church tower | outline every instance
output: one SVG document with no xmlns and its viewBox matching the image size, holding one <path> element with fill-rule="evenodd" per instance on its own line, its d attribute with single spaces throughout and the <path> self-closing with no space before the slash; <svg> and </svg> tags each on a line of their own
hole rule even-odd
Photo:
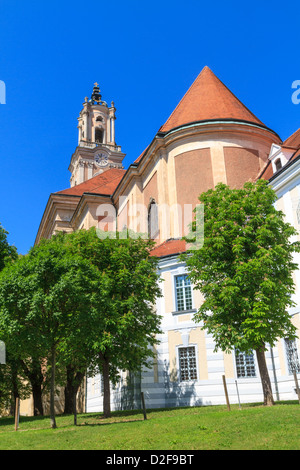
<svg viewBox="0 0 300 470">
<path fill-rule="evenodd" d="M 111 168 L 123 168 L 122 164 L 125 154 L 121 152 L 121 147 L 116 144 L 115 139 L 115 115 L 116 109 L 112 100 L 110 108 L 102 98 L 98 83 L 95 83 L 90 100 L 86 97 L 81 111 L 78 118 L 78 145 L 71 159 L 69 170 L 71 174 L 70 182 L 72 187 L 81 183 Z"/>
</svg>

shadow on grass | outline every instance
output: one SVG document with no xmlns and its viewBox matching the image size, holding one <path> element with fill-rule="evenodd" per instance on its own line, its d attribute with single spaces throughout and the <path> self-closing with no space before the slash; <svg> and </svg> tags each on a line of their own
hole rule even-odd
<svg viewBox="0 0 300 470">
<path fill-rule="evenodd" d="M 42 421 L 46 419 L 50 419 L 50 416 L 20 416 L 20 422 L 22 419 L 22 423 L 27 423 L 39 421 Z M 11 417 L 4 417 L 0 418 L 0 427 L 3 426 L 15 425 L 15 418 L 10 416 Z"/>
<path fill-rule="evenodd" d="M 92 427 L 115 424 L 143 422 L 144 419 L 142 410 L 137 409 L 133 410 L 112 411 L 110 418 L 104 418 L 103 413 L 79 413 L 77 427 L 88 426 Z M 183 407 L 158 408 L 147 409 L 147 419 L 155 418 L 155 415 L 165 412 L 184 410 L 192 412 L 194 410 L 201 410 L 209 412 L 218 411 L 226 408 L 226 405 L 211 405 L 207 406 Z M 21 430 L 23 425 L 25 425 L 26 430 L 49 429 L 50 425 L 46 425 L 40 428 L 35 427 L 29 425 L 39 425 L 37 424 L 51 420 L 49 415 L 45 415 L 43 416 L 20 416 L 19 430 Z M 62 414 L 55 417 L 58 419 L 57 428 L 63 428 L 73 426 L 73 415 L 66 415 Z M 0 429 L 5 426 L 9 427 L 14 425 L 14 417 L 2 417 L 0 420 Z M 263 402 L 253 403 L 242 404 L 242 409 L 264 407 Z M 299 403 L 298 400 L 292 400 L 290 401 L 281 401 L 275 402 L 275 405 L 294 405 Z M 232 405 L 232 409 L 238 409 L 238 404 Z M 132 419 L 135 415 L 138 419 Z M 126 420 L 126 417 L 130 417 L 131 419 Z"/>
<path fill-rule="evenodd" d="M 77 427 L 82 427 L 80 426 L 86 427 L 84 426 L 90 427 L 109 426 L 117 424 L 128 424 L 140 422 L 145 421 L 142 419 L 138 419 L 134 420 L 125 420 L 117 421 L 93 423 L 86 423 L 88 422 L 79 423 L 78 422 Z"/>
</svg>

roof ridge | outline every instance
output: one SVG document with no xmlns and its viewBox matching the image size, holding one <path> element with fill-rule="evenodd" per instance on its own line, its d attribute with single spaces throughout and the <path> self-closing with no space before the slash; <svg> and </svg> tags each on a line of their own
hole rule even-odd
<svg viewBox="0 0 300 470">
<path fill-rule="evenodd" d="M 235 99 L 236 100 L 252 115 L 255 119 L 256 120 L 260 122 L 263 126 L 265 126 L 263 122 L 258 118 L 257 117 L 242 101 L 232 92 L 224 82 L 220 79 L 211 71 L 216 78 L 227 90 Z"/>
<path fill-rule="evenodd" d="M 205 66 L 197 76 L 183 96 L 167 120 L 160 128 L 160 129 L 166 125 L 174 114 L 177 109 L 180 105 L 186 96 L 190 93 L 194 86 L 195 86 L 196 82 L 200 76 L 206 69 L 210 70 L 208 66 Z"/>
</svg>

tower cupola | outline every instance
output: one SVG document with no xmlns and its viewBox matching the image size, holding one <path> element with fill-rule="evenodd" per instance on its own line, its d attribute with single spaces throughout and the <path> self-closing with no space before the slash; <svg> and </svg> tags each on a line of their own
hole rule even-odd
<svg viewBox="0 0 300 470">
<path fill-rule="evenodd" d="M 94 104 L 99 104 L 101 103 L 101 99 L 102 97 L 100 93 L 100 89 L 98 84 L 97 81 L 94 85 L 93 92 L 91 98 L 91 102 Z"/>
<path fill-rule="evenodd" d="M 78 118 L 78 145 L 76 150 L 72 157 L 69 169 L 72 174 L 70 182 L 72 186 L 79 184 L 104 171 L 110 168 L 123 168 L 122 161 L 125 155 L 121 151 L 121 147 L 116 144 L 115 139 L 115 115 L 116 109 L 112 100 L 110 107 L 102 98 L 100 88 L 97 82 L 93 86 L 91 98 L 86 97 L 83 103 L 83 107 Z"/>
<path fill-rule="evenodd" d="M 78 136 L 78 144 L 81 145 L 105 144 L 113 146 L 116 146 L 115 139 L 115 110 L 114 104 L 112 101 L 110 108 L 106 102 L 102 100 L 102 96 L 97 81 L 94 85 L 92 94 L 90 100 L 86 97 L 78 119 L 78 127 L 79 131 Z"/>
</svg>

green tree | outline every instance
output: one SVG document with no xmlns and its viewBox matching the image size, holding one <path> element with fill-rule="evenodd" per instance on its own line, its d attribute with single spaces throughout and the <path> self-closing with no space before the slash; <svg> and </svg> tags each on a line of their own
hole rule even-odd
<svg viewBox="0 0 300 470">
<path fill-rule="evenodd" d="M 242 189 L 231 189 L 223 184 L 218 184 L 214 190 L 210 190 L 199 197 L 200 203 L 204 205 L 205 220 L 204 227 L 204 245 L 191 251 L 184 256 L 189 272 L 189 276 L 197 289 L 201 291 L 205 300 L 194 317 L 197 322 L 203 322 L 203 328 L 213 335 L 217 349 L 229 351 L 234 348 L 241 352 L 256 351 L 264 396 L 264 403 L 271 406 L 274 402 L 265 357 L 266 344 L 273 346 L 280 337 L 295 338 L 296 329 L 292 324 L 287 308 L 293 305 L 292 296 L 294 289 L 292 273 L 297 267 L 293 260 L 293 252 L 300 251 L 299 242 L 292 241 L 292 237 L 297 234 L 296 230 L 284 220 L 284 214 L 275 209 L 276 193 L 262 180 L 255 183 L 246 183 Z M 192 241 L 195 233 L 191 232 L 187 240 Z M 196 230 L 195 223 L 191 229 Z"/>
<path fill-rule="evenodd" d="M 6 264 L 12 261 L 17 259 L 18 256 L 16 247 L 12 245 L 9 244 L 7 238 L 8 233 L 2 226 L 0 222 L 0 271 L 4 268 Z"/>
<path fill-rule="evenodd" d="M 31 249 L 28 254 L 3 271 L 0 277 L 0 326 L 6 333 L 11 351 L 29 359 L 26 364 L 46 360 L 50 370 L 50 404 L 51 426 L 56 427 L 54 405 L 57 365 L 60 373 L 65 368 L 66 383 L 65 396 L 74 409 L 76 416 L 76 392 L 87 368 L 94 370 L 98 367 L 103 375 L 104 383 L 104 416 L 110 415 L 110 382 L 116 382 L 120 370 L 139 371 L 153 355 L 153 346 L 157 341 L 156 337 L 159 332 L 160 317 L 154 311 L 153 304 L 160 293 L 156 259 L 149 254 L 154 242 L 139 237 L 125 238 L 123 234 L 110 238 L 106 234 L 100 239 L 95 229 L 81 230 L 72 234 L 58 234 Z"/>
<path fill-rule="evenodd" d="M 9 351 L 20 357 L 21 352 L 24 358 L 30 358 L 32 364 L 39 360 L 47 361 L 50 368 L 50 411 L 51 427 L 56 428 L 54 400 L 55 399 L 57 354 L 58 350 L 64 346 L 66 337 L 72 333 L 76 327 L 76 319 L 84 316 L 89 310 L 91 294 L 99 287 L 99 272 L 90 262 L 70 253 L 59 237 L 54 237 L 50 240 L 45 240 L 30 250 L 28 254 L 4 269 L 0 275 L 0 326 L 8 338 Z"/>
<path fill-rule="evenodd" d="M 6 359 L 6 364 L 0 365 L 0 406 L 6 406 L 11 398 L 15 396 L 23 395 L 22 390 L 21 392 L 20 382 L 15 380 L 16 375 L 17 377 L 16 368 L 16 361 L 10 356 Z M 7 238 L 8 232 L 4 229 L 0 222 L 0 271 L 2 271 L 6 265 L 10 264 L 10 263 L 18 258 L 17 250 L 15 246 L 9 244 Z M 2 333 L 0 329 L 0 340 L 5 343 Z M 19 389 L 16 388 L 19 386 Z"/>
<path fill-rule="evenodd" d="M 98 303 L 89 316 L 89 331 L 86 338 L 98 360 L 99 369 L 103 376 L 104 393 L 103 400 L 103 410 L 106 417 L 110 416 L 110 382 L 116 382 L 120 370 L 134 372 L 139 372 L 143 366 L 149 365 L 149 358 L 153 357 L 153 347 L 157 342 L 157 336 L 160 332 L 160 318 L 155 311 L 154 306 L 157 297 L 161 295 L 159 284 L 159 276 L 157 270 L 157 259 L 151 256 L 150 252 L 154 245 L 152 241 L 132 233 L 102 233 L 93 228 L 88 231 L 82 230 L 69 235 L 66 240 L 75 252 L 87 259 L 98 269 L 101 276 L 101 298 L 106 300 Z"/>
</svg>

